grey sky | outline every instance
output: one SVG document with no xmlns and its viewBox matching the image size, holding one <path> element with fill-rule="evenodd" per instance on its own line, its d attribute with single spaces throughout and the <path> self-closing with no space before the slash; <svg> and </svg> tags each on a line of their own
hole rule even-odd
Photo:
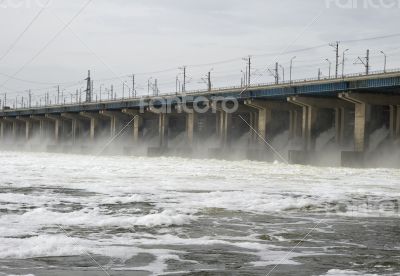
<svg viewBox="0 0 400 276">
<path fill-rule="evenodd" d="M 328 57 L 333 61 L 334 53 L 330 47 L 279 56 L 256 56 L 261 54 L 281 51 L 291 44 L 289 50 L 305 48 L 335 41 L 378 36 L 398 33 L 400 5 L 390 8 L 382 6 L 362 8 L 363 0 L 354 0 L 359 8 L 350 9 L 341 7 L 345 1 L 313 0 L 252 0 L 248 1 L 230 0 L 94 0 L 89 6 L 58 39 L 31 64 L 15 77 L 45 83 L 60 83 L 83 80 L 88 69 L 92 69 L 97 89 L 100 84 L 121 86 L 119 80 L 100 80 L 133 73 L 148 72 L 171 68 L 177 69 L 158 74 L 137 75 L 138 86 L 144 88 L 149 77 L 159 78 L 161 90 L 169 91 L 175 89 L 175 79 L 180 65 L 200 64 L 236 58 L 232 63 L 187 68 L 191 81 L 188 88 L 201 88 L 200 79 L 212 67 L 216 85 L 236 85 L 240 83 L 240 71 L 245 65 L 241 58 L 250 54 L 254 56 L 254 77 L 263 82 L 272 81 L 272 77 L 262 70 L 279 60 L 288 69 L 288 62 L 293 55 L 297 55 L 294 73 L 295 78 L 315 77 L 319 67 L 327 74 L 328 66 L 324 59 Z M 0 64 L 0 74 L 11 75 L 43 47 L 50 38 L 78 11 L 85 1 L 81 0 L 52 0 L 50 5 L 13 50 Z M 1 56 L 39 10 L 44 0 L 4 0 L 0 12 L 1 35 L 0 46 Z M 389 55 L 388 67 L 400 67 L 399 37 L 342 45 L 342 49 L 350 48 L 347 72 L 362 71 L 362 67 L 351 65 L 358 55 L 365 55 L 366 47 L 371 49 L 373 71 L 381 69 L 383 60 L 379 51 L 384 49 Z M 37 93 L 54 89 L 45 84 L 37 84 L 10 79 L 0 90 L 0 94 L 42 88 Z M 294 38 L 322 11 L 321 16 L 293 43 Z M 96 55 L 89 51 L 76 37 L 75 32 Z M 374 5 L 391 2 L 380 0 L 368 0 Z M 0 75 L 1 84 L 9 78 L 4 75 Z M 100 56 L 107 66 L 96 57 Z M 75 90 L 83 85 L 69 88 Z"/>
</svg>

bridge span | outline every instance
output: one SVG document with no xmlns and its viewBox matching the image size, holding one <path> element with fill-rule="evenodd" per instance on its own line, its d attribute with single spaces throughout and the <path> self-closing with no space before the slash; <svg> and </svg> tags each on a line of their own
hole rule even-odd
<svg viewBox="0 0 400 276">
<path fill-rule="evenodd" d="M 246 158 L 254 160 L 265 160 L 288 159 L 291 163 L 314 164 L 325 160 L 325 164 L 332 165 L 327 155 L 337 155 L 342 166 L 354 166 L 375 165 L 369 161 L 378 155 L 392 154 L 389 164 L 400 167 L 400 89 L 400 71 L 388 71 L 364 75 L 355 75 L 337 79 L 305 80 L 288 83 L 226 88 L 207 91 L 194 91 L 183 94 L 168 94 L 152 97 L 141 97 L 108 101 L 46 106 L 14 109 L 4 109 L 0 111 L 0 131 L 1 147 L 6 149 L 45 150 L 60 152 L 97 152 L 96 142 L 105 153 L 110 147 L 124 154 L 132 154 L 195 156 L 218 158 Z"/>
</svg>

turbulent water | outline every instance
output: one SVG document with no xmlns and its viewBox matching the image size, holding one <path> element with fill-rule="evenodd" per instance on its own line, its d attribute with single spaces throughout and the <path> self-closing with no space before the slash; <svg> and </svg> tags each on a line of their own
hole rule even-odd
<svg viewBox="0 0 400 276">
<path fill-rule="evenodd" d="M 399 221 L 400 171 L 387 169 L 358 170 L 337 168 L 319 168 L 245 161 L 233 162 L 210 160 L 191 160 L 175 158 L 99 157 L 72 155 L 29 153 L 0 152 L 0 275 L 247 275 L 400 275 L 400 226 Z"/>
</svg>

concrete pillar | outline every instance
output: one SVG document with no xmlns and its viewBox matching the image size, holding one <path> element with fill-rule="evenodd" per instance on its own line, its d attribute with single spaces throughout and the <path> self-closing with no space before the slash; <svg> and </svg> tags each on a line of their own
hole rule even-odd
<svg viewBox="0 0 400 276">
<path fill-rule="evenodd" d="M 293 134 L 297 122 L 295 118 L 296 112 L 297 107 L 296 106 L 286 102 L 270 101 L 266 101 L 251 99 L 245 101 L 244 104 L 256 110 L 256 114 L 255 119 L 256 120 L 254 129 L 259 133 L 255 133 L 257 141 L 264 146 L 265 141 L 271 140 L 273 137 L 270 128 L 272 121 L 272 112 L 275 110 L 285 111 L 290 112 L 290 133 Z"/>
<path fill-rule="evenodd" d="M 392 140 L 396 140 L 400 138 L 400 106 L 398 105 L 391 105 L 389 106 L 390 110 L 390 135 Z"/>
<path fill-rule="evenodd" d="M 92 113 L 88 112 L 81 112 L 78 114 L 90 120 L 90 140 L 93 141 L 95 140 L 96 136 L 96 134 L 99 124 L 100 117 L 99 114 Z"/>
<path fill-rule="evenodd" d="M 368 124 L 370 120 L 370 112 L 371 106 L 367 103 L 367 99 L 357 93 L 343 93 L 338 96 L 342 99 L 350 102 L 354 104 L 355 108 L 354 134 L 354 150 L 357 152 L 363 152 L 367 149 L 369 137 Z"/>
<path fill-rule="evenodd" d="M 62 113 L 61 116 L 63 118 L 71 121 L 71 139 L 73 144 L 76 144 L 78 139 L 79 134 L 82 132 L 82 127 L 83 129 L 82 123 L 82 119 L 88 119 L 85 117 L 83 117 L 76 113 Z"/>
<path fill-rule="evenodd" d="M 305 103 L 299 100 L 295 97 L 288 97 L 288 101 L 294 104 L 299 105 L 302 109 L 302 133 L 303 145 L 303 149 L 307 151 L 311 151 L 315 150 L 316 134 L 315 126 L 318 112 L 318 108 L 314 106 Z M 292 124 L 297 124 L 297 117 Z"/>
<path fill-rule="evenodd" d="M 63 122 L 62 117 L 63 116 L 57 115 L 53 115 L 47 114 L 44 116 L 48 119 L 53 121 L 54 123 L 54 140 L 56 144 L 60 142 L 61 134 L 61 130 Z"/>
<path fill-rule="evenodd" d="M 5 132 L 5 123 L 1 118 L 0 120 L 0 140 L 4 140 Z"/>
<path fill-rule="evenodd" d="M 337 107 L 339 108 L 335 108 L 335 133 L 336 131 L 335 139 L 337 144 L 341 146 L 344 146 L 346 142 L 346 136 L 350 119 L 350 109 L 341 107 Z"/>
<path fill-rule="evenodd" d="M 289 97 L 288 101 L 294 104 L 299 105 L 302 109 L 302 136 L 304 143 L 304 149 L 311 151 L 315 150 L 315 145 L 316 139 L 318 135 L 317 131 L 317 119 L 319 110 L 326 110 L 328 109 L 335 110 L 335 119 L 336 137 L 336 141 L 341 142 L 344 140 L 345 126 L 345 120 L 348 114 L 347 109 L 352 108 L 352 105 L 345 101 L 335 98 L 320 98 L 312 97 L 296 96 L 294 97 Z"/>
<path fill-rule="evenodd" d="M 12 137 L 15 142 L 17 138 L 18 127 L 18 124 L 16 119 L 15 118 L 12 122 Z"/>
<path fill-rule="evenodd" d="M 48 138 L 47 136 L 48 134 L 52 134 L 53 132 L 54 131 L 50 130 L 51 126 L 51 122 L 52 124 L 53 122 L 51 119 L 47 118 L 44 116 L 31 115 L 30 117 L 32 121 L 33 120 L 39 122 L 39 134 L 42 139 Z"/>
<path fill-rule="evenodd" d="M 160 148 L 168 148 L 168 136 L 169 122 L 169 118 L 168 114 L 162 113 L 160 113 L 159 116 L 159 144 Z"/>
<path fill-rule="evenodd" d="M 124 109 L 123 109 L 122 112 L 132 117 L 133 117 L 133 141 L 136 145 L 137 144 L 140 142 L 140 138 L 142 137 L 142 135 L 143 118 L 138 110 Z"/>
<path fill-rule="evenodd" d="M 221 107 L 219 103 L 212 103 L 214 104 L 214 108 L 216 108 L 216 133 L 218 138 L 220 142 L 220 147 L 224 148 L 230 146 L 231 137 L 230 134 L 230 130 L 232 126 L 232 114 L 230 113 L 225 112 Z"/>
<path fill-rule="evenodd" d="M 290 120 L 289 125 L 289 139 L 293 139 L 297 137 L 302 137 L 302 109 L 298 110 L 299 109 L 294 109 L 289 111 Z"/>
<path fill-rule="evenodd" d="M 28 141 L 29 141 L 32 135 L 31 130 L 32 132 L 32 120 L 31 120 L 28 118 L 23 117 L 19 116 L 17 116 L 17 120 L 22 121 L 25 125 L 25 140 Z"/>
<path fill-rule="evenodd" d="M 400 137 L 400 105 L 397 105 L 396 120 L 395 132 L 395 136 L 398 140 Z"/>
<path fill-rule="evenodd" d="M 194 144 L 195 128 L 197 120 L 197 114 L 193 111 L 194 112 L 190 112 L 186 113 L 186 133 L 188 144 L 192 148 Z"/>
<path fill-rule="evenodd" d="M 110 137 L 114 137 L 119 129 L 120 121 L 120 117 L 121 117 L 117 112 L 111 111 L 101 110 L 103 111 L 99 111 L 99 115 L 100 114 L 106 117 L 110 120 Z"/>
<path fill-rule="evenodd" d="M 371 118 L 370 112 L 371 110 L 371 105 L 384 106 L 396 106 L 400 105 L 400 96 L 395 95 L 379 94 L 349 92 L 339 94 L 339 98 L 340 98 L 354 104 L 355 108 L 355 125 L 354 134 L 355 152 L 363 152 L 367 149 L 369 136 L 368 128 L 368 124 Z M 397 120 L 398 112 L 393 108 L 391 115 L 391 128 L 398 124 Z M 396 131 L 392 129 L 393 135 Z"/>
</svg>

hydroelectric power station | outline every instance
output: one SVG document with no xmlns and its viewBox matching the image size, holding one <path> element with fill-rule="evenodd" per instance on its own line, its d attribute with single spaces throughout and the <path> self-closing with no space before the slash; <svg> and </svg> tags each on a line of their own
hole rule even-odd
<svg viewBox="0 0 400 276">
<path fill-rule="evenodd" d="M 286 82 L 287 83 L 216 89 L 151 96 L 135 97 L 103 101 L 92 101 L 89 77 L 85 102 L 18 108 L 3 108 L 0 113 L 1 138 L 1 147 L 7 149 L 33 150 L 41 148 L 54 152 L 95 153 L 94 144 L 102 137 L 107 137 L 112 143 L 115 138 L 124 136 L 126 143 L 113 143 L 113 148 L 118 148 L 121 153 L 130 154 L 140 151 L 151 156 L 172 155 L 191 157 L 198 151 L 203 157 L 218 158 L 226 158 L 238 149 L 244 158 L 255 160 L 274 160 L 287 158 L 291 163 L 302 164 L 315 164 L 326 155 L 325 145 L 317 147 L 317 138 L 330 129 L 334 134 L 327 142 L 340 158 L 340 164 L 344 166 L 363 166 L 379 154 L 393 153 L 392 149 L 399 150 L 400 130 L 400 71 L 388 71 L 358 75 L 349 75 L 337 78 L 316 79 Z M 376 146 L 371 148 L 371 135 L 376 131 L 383 128 L 388 130 Z M 280 144 L 289 145 L 284 149 L 274 149 L 271 143 L 277 139 Z M 389 165 L 398 166 L 400 162 L 400 156 L 393 156 Z M 203 141 L 215 136 L 215 143 L 211 145 Z M 240 151 L 237 142 L 240 137 L 245 137 L 245 142 L 241 144 Z M 104 144 L 106 153 L 108 144 Z"/>
</svg>

